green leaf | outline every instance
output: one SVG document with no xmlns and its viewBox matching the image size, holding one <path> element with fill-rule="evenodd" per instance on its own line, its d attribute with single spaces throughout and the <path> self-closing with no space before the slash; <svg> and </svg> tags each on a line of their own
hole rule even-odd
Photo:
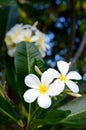
<svg viewBox="0 0 86 130">
<path fill-rule="evenodd" d="M 19 124 L 20 120 L 21 120 L 21 118 L 20 114 L 18 110 L 13 103 L 5 98 L 4 99 L 1 95 L 0 97 L 0 112 L 4 114 L 4 115 L 8 117 L 13 121 Z"/>
<path fill-rule="evenodd" d="M 68 117 L 63 120 L 62 123 L 70 126 L 76 128 L 74 127 L 78 128 L 82 128 L 86 127 L 86 95 L 83 96 L 79 98 L 75 99 L 61 107 L 60 109 L 63 110 L 70 110 L 71 112 L 72 113 L 68 115 Z"/>
<path fill-rule="evenodd" d="M 18 91 L 20 94 L 21 99 L 22 101 L 24 100 L 23 97 L 24 92 L 28 89 L 25 85 L 24 80 L 25 76 L 29 74 L 29 73 L 33 73 L 35 64 L 39 64 L 37 62 L 37 60 L 41 62 L 43 62 L 42 58 L 40 53 L 36 47 L 33 43 L 23 42 L 19 43 L 18 42 L 16 49 L 16 51 L 14 59 L 15 67 L 17 75 L 17 83 Z M 45 67 L 43 66 L 45 65 L 41 63 L 41 68 Z M 35 61 L 36 59 L 36 63 Z"/>
<path fill-rule="evenodd" d="M 40 119 L 36 119 L 35 122 L 37 125 L 52 125 L 59 124 L 61 121 L 62 120 L 68 116 L 70 112 L 70 111 L 57 110 L 53 110 L 55 111 L 52 111 L 48 113 L 43 117 Z"/>
<path fill-rule="evenodd" d="M 41 72 L 44 72 L 45 70 L 45 66 L 44 61 L 39 59 L 40 58 L 34 58 L 31 68 L 31 72 L 35 74 L 38 74 L 34 68 L 34 66 L 37 66 Z"/>
<path fill-rule="evenodd" d="M 0 111 L 0 125 L 3 124 L 1 125 L 5 125 L 9 123 L 10 123 L 10 118 L 9 118 L 2 113 Z M 11 122 L 12 122 L 12 121 L 11 120 Z"/>
<path fill-rule="evenodd" d="M 18 95 L 18 90 L 16 82 L 16 75 L 14 65 L 14 59 L 7 56 L 5 58 L 5 63 L 4 61 L 5 65 L 5 69 L 7 80 L 9 83 L 11 88 L 12 88 L 16 95 Z"/>
<path fill-rule="evenodd" d="M 16 0 L 0 0 L 0 5 L 7 6 L 11 5 L 9 6 L 14 5 L 16 4 Z"/>
<path fill-rule="evenodd" d="M 81 80 L 79 83 L 79 88 L 81 93 L 85 93 L 86 95 L 86 81 L 85 80 Z"/>
</svg>

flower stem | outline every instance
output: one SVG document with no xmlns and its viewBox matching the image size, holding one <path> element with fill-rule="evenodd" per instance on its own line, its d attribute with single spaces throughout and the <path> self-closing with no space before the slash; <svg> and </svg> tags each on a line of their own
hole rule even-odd
<svg viewBox="0 0 86 130">
<path fill-rule="evenodd" d="M 29 130 L 30 125 L 31 113 L 31 104 L 29 104 L 29 112 L 27 122 L 26 130 Z"/>
</svg>

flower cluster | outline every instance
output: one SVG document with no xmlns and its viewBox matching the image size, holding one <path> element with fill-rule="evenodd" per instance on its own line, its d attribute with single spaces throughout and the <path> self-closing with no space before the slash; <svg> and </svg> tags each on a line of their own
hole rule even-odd
<svg viewBox="0 0 86 130">
<path fill-rule="evenodd" d="M 9 30 L 6 34 L 5 40 L 8 50 L 8 55 L 12 57 L 13 57 L 15 52 L 16 46 L 16 44 L 22 41 L 31 42 L 32 42 L 36 45 L 40 52 L 42 56 L 42 57 L 46 57 L 45 56 L 46 49 L 49 49 L 48 43 L 47 45 L 45 41 L 46 39 L 46 38 L 45 34 L 38 30 L 35 26 L 28 25 L 18 24 L 17 24 Z"/>
<path fill-rule="evenodd" d="M 60 94 L 64 91 L 65 87 L 65 83 L 67 85 L 70 90 L 74 93 L 78 93 L 79 92 L 79 88 L 77 84 L 73 81 L 71 80 L 80 80 L 82 78 L 80 74 L 78 72 L 74 71 L 67 72 L 69 71 L 69 63 L 68 63 L 64 61 L 59 61 L 58 63 L 57 61 L 57 66 L 59 70 L 59 72 L 56 70 L 52 68 L 50 68 L 43 73 L 41 77 L 41 82 L 39 79 L 36 75 L 32 74 L 27 75 L 25 78 L 25 84 L 29 87 L 31 88 L 25 92 L 24 95 L 24 99 L 27 103 L 31 103 L 35 101 L 37 98 L 38 105 L 43 108 L 47 108 L 50 107 L 51 103 L 51 98 L 52 96 L 56 96 Z"/>
</svg>

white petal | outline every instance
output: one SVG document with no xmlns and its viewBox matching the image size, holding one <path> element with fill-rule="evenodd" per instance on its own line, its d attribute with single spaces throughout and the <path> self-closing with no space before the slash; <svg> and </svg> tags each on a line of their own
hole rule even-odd
<svg viewBox="0 0 86 130">
<path fill-rule="evenodd" d="M 34 102 L 38 96 L 39 94 L 40 93 L 36 90 L 34 89 L 30 89 L 28 90 L 24 93 L 24 97 L 23 95 L 25 101 L 28 103 Z"/>
<path fill-rule="evenodd" d="M 41 81 L 41 82 L 46 84 L 47 85 L 48 85 L 52 82 L 54 78 L 50 71 L 46 70 L 48 71 L 46 71 L 42 74 Z"/>
<path fill-rule="evenodd" d="M 14 57 L 15 52 L 15 48 L 11 48 L 9 49 L 8 50 L 8 54 L 10 57 Z"/>
<path fill-rule="evenodd" d="M 66 83 L 69 89 L 75 93 L 78 93 L 79 92 L 79 88 L 77 84 L 70 80 L 67 80 Z"/>
<path fill-rule="evenodd" d="M 66 75 L 69 69 L 69 64 L 67 62 L 63 61 L 58 61 L 57 64 L 57 66 L 59 70 L 62 74 Z"/>
<path fill-rule="evenodd" d="M 60 75 L 60 73 L 56 70 L 52 68 L 50 68 L 46 71 L 48 71 L 50 75 L 54 78 L 58 78 Z"/>
<path fill-rule="evenodd" d="M 47 93 L 51 96 L 54 96 L 59 95 L 62 91 L 63 93 L 64 87 L 64 83 L 63 82 L 59 82 L 59 80 L 55 80 L 49 87 L 49 92 Z"/>
<path fill-rule="evenodd" d="M 46 53 L 44 51 L 40 50 L 39 50 L 43 58 L 44 56 L 45 58 Z"/>
<path fill-rule="evenodd" d="M 78 80 L 82 79 L 81 75 L 77 72 L 76 71 L 72 71 L 67 74 L 67 79 L 74 79 Z"/>
<path fill-rule="evenodd" d="M 37 76 L 33 74 L 30 74 L 26 76 L 25 79 L 25 84 L 30 87 L 32 88 L 36 88 L 40 85 L 40 81 L 38 77 Z"/>
<path fill-rule="evenodd" d="M 45 109 L 50 107 L 51 103 L 51 98 L 49 96 L 45 95 L 40 95 L 38 98 L 37 103 L 38 101 L 38 104 L 40 107 Z"/>
<path fill-rule="evenodd" d="M 31 39 L 32 42 L 36 42 L 38 40 L 38 36 L 32 36 Z"/>
</svg>

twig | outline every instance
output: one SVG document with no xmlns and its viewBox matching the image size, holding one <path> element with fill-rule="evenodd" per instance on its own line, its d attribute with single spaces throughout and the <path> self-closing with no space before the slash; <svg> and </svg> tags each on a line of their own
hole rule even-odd
<svg viewBox="0 0 86 130">
<path fill-rule="evenodd" d="M 85 32 L 82 39 L 81 43 L 78 50 L 75 55 L 73 59 L 72 60 L 72 66 L 75 62 L 76 64 L 76 62 L 80 56 L 82 52 L 83 51 L 86 44 L 86 32 Z"/>
</svg>

